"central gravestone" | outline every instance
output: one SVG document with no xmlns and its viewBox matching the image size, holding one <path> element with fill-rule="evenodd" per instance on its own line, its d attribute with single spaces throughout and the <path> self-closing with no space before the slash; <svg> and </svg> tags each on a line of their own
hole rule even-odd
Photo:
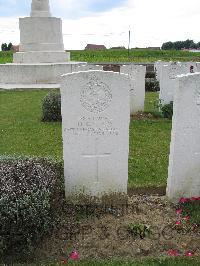
<svg viewBox="0 0 200 266">
<path fill-rule="evenodd" d="M 83 195 L 100 197 L 103 195 L 118 192 L 127 194 L 128 168 L 129 134 L 130 108 L 129 105 L 129 88 L 130 82 L 127 76 L 112 72 L 94 71 L 88 71 L 69 74 L 64 75 L 61 86 L 62 108 L 64 159 L 65 185 L 66 197 Z"/>
</svg>

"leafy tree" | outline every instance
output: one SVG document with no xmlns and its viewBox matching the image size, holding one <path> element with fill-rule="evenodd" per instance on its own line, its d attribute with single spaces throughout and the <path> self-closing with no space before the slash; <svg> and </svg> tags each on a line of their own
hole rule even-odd
<svg viewBox="0 0 200 266">
<path fill-rule="evenodd" d="M 7 47 L 8 51 L 10 51 L 11 50 L 13 46 L 11 42 L 10 42 Z"/>
<path fill-rule="evenodd" d="M 7 46 L 7 43 L 2 43 L 1 48 L 2 51 L 10 51 L 11 50 L 13 45 L 11 44 L 13 43 L 9 43 Z"/>
<path fill-rule="evenodd" d="M 2 51 L 7 51 L 7 44 L 6 43 L 2 43 L 1 47 Z"/>
<path fill-rule="evenodd" d="M 162 48 L 164 50 L 173 50 L 171 49 L 175 50 L 188 49 L 193 49 L 200 48 L 200 42 L 198 43 L 196 43 L 192 40 L 187 39 L 186 41 L 182 41 L 170 42 L 163 43 Z"/>
</svg>

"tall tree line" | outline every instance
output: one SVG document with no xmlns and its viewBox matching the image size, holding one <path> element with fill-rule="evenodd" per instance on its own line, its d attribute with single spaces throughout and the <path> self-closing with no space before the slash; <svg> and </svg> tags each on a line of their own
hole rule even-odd
<svg viewBox="0 0 200 266">
<path fill-rule="evenodd" d="M 185 48 L 186 49 L 196 49 L 200 48 L 200 42 L 196 43 L 192 40 L 187 39 L 186 41 L 178 41 L 174 42 L 168 41 L 170 42 L 163 43 L 162 48 L 164 50 L 180 50 Z"/>
<path fill-rule="evenodd" d="M 8 43 L 2 43 L 1 48 L 2 51 L 10 51 L 11 50 L 13 45 L 11 44 L 13 43 L 6 44 Z"/>
</svg>

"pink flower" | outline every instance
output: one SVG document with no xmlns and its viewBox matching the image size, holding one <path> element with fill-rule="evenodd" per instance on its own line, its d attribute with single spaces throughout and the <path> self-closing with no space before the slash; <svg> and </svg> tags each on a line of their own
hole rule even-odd
<svg viewBox="0 0 200 266">
<path fill-rule="evenodd" d="M 176 212 L 176 214 L 179 215 L 182 213 L 183 209 L 179 208 L 181 209 L 177 209 Z"/>
<path fill-rule="evenodd" d="M 184 221 L 189 221 L 190 220 L 190 216 L 186 216 L 182 218 Z"/>
<path fill-rule="evenodd" d="M 77 251 L 72 251 L 72 253 L 71 253 L 69 258 L 72 260 L 74 260 L 74 261 L 79 259 L 79 256 Z"/>
<path fill-rule="evenodd" d="M 190 251 L 187 251 L 185 254 L 185 256 L 190 257 L 194 255 L 194 252 Z"/>
<path fill-rule="evenodd" d="M 171 249 L 167 251 L 167 254 L 170 256 L 179 256 L 180 255 L 178 251 L 176 250 Z"/>
<path fill-rule="evenodd" d="M 190 199 L 188 198 L 180 198 L 179 203 L 185 203 L 190 201 Z"/>
<path fill-rule="evenodd" d="M 176 224 L 177 225 L 181 225 L 181 221 L 176 221 L 175 225 Z"/>
<path fill-rule="evenodd" d="M 192 197 L 191 200 L 195 201 L 200 200 L 200 197 Z"/>
</svg>

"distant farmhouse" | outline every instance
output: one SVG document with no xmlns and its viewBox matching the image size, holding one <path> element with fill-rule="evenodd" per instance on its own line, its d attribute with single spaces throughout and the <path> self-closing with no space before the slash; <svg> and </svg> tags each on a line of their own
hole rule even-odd
<svg viewBox="0 0 200 266">
<path fill-rule="evenodd" d="M 152 50 L 161 50 L 161 48 L 159 47 L 148 47 L 145 49 Z"/>
<path fill-rule="evenodd" d="M 14 52 L 19 52 L 19 45 L 12 45 L 11 51 L 12 50 Z"/>
<path fill-rule="evenodd" d="M 86 45 L 85 50 L 106 50 L 107 48 L 103 45 L 89 44 L 87 44 L 87 47 Z"/>
<path fill-rule="evenodd" d="M 117 47 L 113 47 L 109 48 L 112 49 L 116 50 L 127 49 L 123 46 L 118 46 Z"/>
</svg>

